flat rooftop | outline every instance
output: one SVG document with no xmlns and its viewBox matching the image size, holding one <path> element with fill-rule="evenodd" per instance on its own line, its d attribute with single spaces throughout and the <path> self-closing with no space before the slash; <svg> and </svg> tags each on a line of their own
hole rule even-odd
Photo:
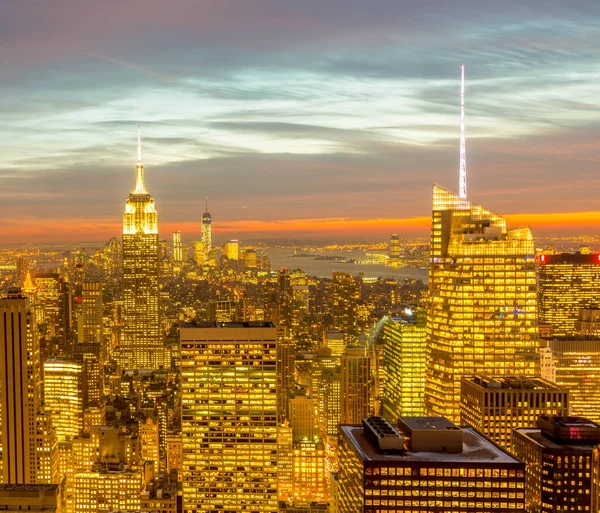
<svg viewBox="0 0 600 513">
<path fill-rule="evenodd" d="M 463 434 L 463 453 L 415 452 L 408 451 L 402 454 L 384 454 L 376 449 L 372 442 L 367 438 L 362 427 L 353 425 L 341 425 L 340 429 L 349 441 L 353 444 L 362 460 L 366 462 L 393 463 L 398 465 L 425 462 L 437 462 L 451 464 L 508 464 L 523 465 L 520 461 L 488 440 L 472 428 L 462 428 Z M 453 426 L 449 420 L 441 418 Z M 431 417 L 423 419 L 431 421 Z M 418 427 L 414 429 L 424 429 Z"/>
<path fill-rule="evenodd" d="M 554 383 L 539 377 L 506 376 L 498 377 L 492 377 L 476 375 L 477 376 L 467 376 L 462 379 L 467 382 L 489 390 L 543 390 L 566 391 L 566 389 L 557 385 Z"/>
<path fill-rule="evenodd" d="M 599 445 L 592 443 L 588 444 L 581 444 L 557 443 L 546 437 L 540 428 L 518 428 L 514 430 L 524 435 L 540 446 L 549 449 L 563 450 L 567 449 L 575 451 L 590 452 Z"/>
<path fill-rule="evenodd" d="M 260 321 L 244 322 L 222 322 L 200 321 L 193 321 L 191 322 L 184 322 L 179 326 L 182 328 L 273 328 L 276 326 L 271 322 Z"/>
</svg>

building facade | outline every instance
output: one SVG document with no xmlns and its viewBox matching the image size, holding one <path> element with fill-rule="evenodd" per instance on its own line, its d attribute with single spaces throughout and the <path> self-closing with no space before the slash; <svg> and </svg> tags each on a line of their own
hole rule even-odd
<svg viewBox="0 0 600 513">
<path fill-rule="evenodd" d="M 438 417 L 401 417 L 399 429 L 380 418 L 365 419 L 362 426 L 340 425 L 339 453 L 340 467 L 337 479 L 336 501 L 338 513 L 372 513 L 386 511 L 396 511 L 420 513 L 478 513 L 523 511 L 525 471 L 524 464 L 493 444 L 472 428 L 458 428 L 446 419 Z"/>
<path fill-rule="evenodd" d="M 438 185 L 434 185 L 431 239 L 431 261 L 429 275 L 430 303 L 427 320 L 428 342 L 425 388 L 426 410 L 428 414 L 446 416 L 458 422 L 460 410 L 460 383 L 462 376 L 478 374 L 511 375 L 534 375 L 539 372 L 537 313 L 537 291 L 535 249 L 531 231 L 527 228 L 507 230 L 504 218 Z"/>
<path fill-rule="evenodd" d="M 138 161 L 136 165 L 136 176 L 135 185 L 127 200 L 123 217 L 123 288 L 124 294 L 122 315 L 123 319 L 122 335 L 119 348 L 122 369 L 157 369 L 164 365 L 164 346 L 161 334 L 160 323 L 159 284 L 159 250 L 158 217 L 153 197 L 147 191 L 144 178 L 144 167 L 141 157 L 141 143 L 138 142 Z"/>
<path fill-rule="evenodd" d="M 510 451 L 512 431 L 517 428 L 535 428 L 539 415 L 556 416 L 567 416 L 569 412 L 569 394 L 568 390 L 542 378 L 534 377 L 529 378 L 507 377 L 490 378 L 482 376 L 470 376 L 462 378 L 461 389 L 461 424 L 476 428 L 491 440 Z"/>
<path fill-rule="evenodd" d="M 188 513 L 203 511 L 220 512 L 246 511 L 277 512 L 277 384 L 276 361 L 277 329 L 270 323 L 230 323 L 218 326 L 185 326 L 180 329 L 181 359 L 181 374 L 183 462 L 183 512 Z"/>
<path fill-rule="evenodd" d="M 576 330 L 575 326 L 581 309 L 589 308 L 597 305 L 600 297 L 600 255 L 596 254 L 542 254 L 538 257 L 539 267 L 539 313 L 540 323 L 550 326 L 552 336 L 562 336 L 573 335 Z"/>
</svg>

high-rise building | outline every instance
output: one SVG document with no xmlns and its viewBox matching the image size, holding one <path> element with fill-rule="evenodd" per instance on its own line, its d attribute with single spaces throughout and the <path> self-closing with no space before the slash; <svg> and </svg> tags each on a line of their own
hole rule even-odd
<svg viewBox="0 0 600 513">
<path fill-rule="evenodd" d="M 398 260 L 400 257 L 400 242 L 398 234 L 393 234 L 390 236 L 389 251 L 389 255 L 390 259 Z"/>
<path fill-rule="evenodd" d="M 59 443 L 79 436 L 83 428 L 83 371 L 81 363 L 67 359 L 51 358 L 43 363 L 44 373 L 43 377 L 44 387 L 44 401 L 45 407 L 51 414 L 57 437 Z"/>
<path fill-rule="evenodd" d="M 344 424 L 358 424 L 370 414 L 370 396 L 371 392 L 370 359 L 364 348 L 353 346 L 348 346 L 341 360 L 340 374 L 341 382 L 341 422 Z"/>
<path fill-rule="evenodd" d="M 142 460 L 154 462 L 157 469 L 160 461 L 159 452 L 159 429 L 158 420 L 148 416 L 145 421 L 140 421 L 139 426 L 140 456 L 141 455 Z"/>
<path fill-rule="evenodd" d="M 401 417 L 399 430 L 379 416 L 363 420 L 363 426 L 341 425 L 339 453 L 340 467 L 337 479 L 336 501 L 339 513 L 374 513 L 384 511 L 398 511 L 414 513 L 446 513 L 461 512 L 478 513 L 523 511 L 524 499 L 524 464 L 492 443 L 472 428 L 459 428 L 443 417 Z"/>
<path fill-rule="evenodd" d="M 579 417 L 551 417 L 543 416 L 538 419 L 538 428 L 518 428 L 513 432 L 512 453 L 526 464 L 526 493 L 525 510 L 529 513 L 568 513 L 598 511 L 591 508 L 592 496 L 592 475 L 593 453 L 600 442 L 600 425 Z"/>
<path fill-rule="evenodd" d="M 141 142 L 138 134 L 138 156 L 135 185 L 128 198 L 123 217 L 123 264 L 124 268 L 123 285 L 124 294 L 122 339 L 120 345 L 120 362 L 123 369 L 141 368 L 148 369 L 157 369 L 164 365 L 164 346 L 161 335 L 160 324 L 159 291 L 159 250 L 158 219 L 154 199 L 147 191 L 144 179 L 144 167 L 141 157 Z"/>
<path fill-rule="evenodd" d="M 41 375 L 38 336 L 33 315 L 30 308 L 28 299 L 16 288 L 10 288 L 6 298 L 0 299 L 0 345 L 3 349 L 0 353 L 0 437 L 1 468 L 2 484 L 36 484 L 38 460 L 36 444 L 36 418 L 41 402 Z"/>
<path fill-rule="evenodd" d="M 293 450 L 294 446 L 293 441 L 293 431 L 291 426 L 286 422 L 279 425 L 277 432 L 277 445 L 278 457 L 277 464 L 278 470 L 277 474 L 278 492 L 278 501 L 286 501 L 292 497 L 294 482 L 294 475 Z"/>
<path fill-rule="evenodd" d="M 568 389 L 570 393 L 570 414 L 587 418 L 600 424 L 600 337 L 574 336 L 572 337 L 560 337 L 549 339 L 544 342 L 545 346 L 540 351 L 545 362 L 543 377 L 554 382 L 559 386 Z"/>
<path fill-rule="evenodd" d="M 436 415 L 443 415 L 458 422 L 460 399 L 460 381 L 464 375 L 535 375 L 538 369 L 537 292 L 535 250 L 531 231 L 527 228 L 507 230 L 504 218 L 436 184 L 433 188 L 433 210 L 431 240 L 431 261 L 429 275 L 430 304 L 427 321 L 428 339 L 425 390 L 426 412 Z"/>
<path fill-rule="evenodd" d="M 230 260 L 235 260 L 235 261 L 239 260 L 239 244 L 238 240 L 231 240 L 224 244 L 223 249 L 223 255 Z"/>
<path fill-rule="evenodd" d="M 580 309 L 579 312 L 577 321 L 575 321 L 574 332 L 579 335 L 585 335 L 598 337 L 600 334 L 600 308 L 597 306 L 593 307 Z"/>
<path fill-rule="evenodd" d="M 302 440 L 294 444 L 293 453 L 293 497 L 295 501 L 302 502 L 323 502 L 327 500 L 329 496 L 329 481 L 326 466 L 326 454 L 324 445 L 322 440 L 316 438 Z"/>
<path fill-rule="evenodd" d="M 218 326 L 202 327 L 195 325 L 184 325 L 180 331 L 181 357 L 181 419 L 183 446 L 183 512 L 188 513 L 201 511 L 222 512 L 246 511 L 277 512 L 277 377 L 276 364 L 277 329 L 270 323 L 231 323 Z"/>
<path fill-rule="evenodd" d="M 507 377 L 491 378 L 480 376 L 471 376 L 462 378 L 461 391 L 461 424 L 476 428 L 494 442 L 510 451 L 512 430 L 516 428 L 535 428 L 539 415 L 554 416 L 567 416 L 569 412 L 569 391 L 539 377 Z"/>
<path fill-rule="evenodd" d="M 343 332 L 346 338 L 346 342 L 351 343 L 356 341 L 358 334 L 358 301 L 360 298 L 360 284 L 353 275 L 346 273 L 333 271 L 333 278 L 332 307 L 333 324 L 333 328 Z"/>
<path fill-rule="evenodd" d="M 205 212 L 202 217 L 201 239 L 203 247 L 203 252 L 205 256 L 205 261 L 209 259 L 211 254 L 212 246 L 212 220 L 211 215 L 208 211 L 208 198 L 206 198 L 206 208 Z"/>
<path fill-rule="evenodd" d="M 181 262 L 184 260 L 183 251 L 183 246 L 181 236 L 181 231 L 176 231 L 172 233 L 173 251 L 173 262 Z"/>
<path fill-rule="evenodd" d="M 141 471 L 129 469 L 121 470 L 107 470 L 96 468 L 91 470 L 76 473 L 73 478 L 74 513 L 81 513 L 93 511 L 100 513 L 107 513 L 117 511 L 140 511 L 141 495 L 143 484 L 143 476 Z"/>
<path fill-rule="evenodd" d="M 86 343 L 76 344 L 73 348 L 73 355 L 75 360 L 81 364 L 82 370 L 82 382 L 81 384 L 83 396 L 83 406 L 86 408 L 91 405 L 98 405 L 104 394 L 104 379 L 102 355 L 102 344 L 90 342 Z"/>
<path fill-rule="evenodd" d="M 284 336 L 280 333 L 277 346 L 277 377 L 278 399 L 278 421 L 280 424 L 289 419 L 289 411 L 288 398 L 294 384 L 294 372 L 295 344 L 293 339 Z"/>
<path fill-rule="evenodd" d="M 305 390 L 296 394 L 288 400 L 290 426 L 293 428 L 293 441 L 298 442 L 304 439 L 312 440 L 317 435 L 317 429 L 315 415 L 315 403 L 312 397 L 307 396 Z"/>
<path fill-rule="evenodd" d="M 80 315 L 78 325 L 78 342 L 91 342 L 102 343 L 103 339 L 103 301 L 102 297 L 103 289 L 101 282 L 84 281 L 82 288 Z"/>
<path fill-rule="evenodd" d="M 574 335 L 575 327 L 581 309 L 597 306 L 600 296 L 600 254 L 564 254 L 542 254 L 538 256 L 539 268 L 539 323 L 550 326 L 552 336 Z"/>
<path fill-rule="evenodd" d="M 395 422 L 399 416 L 419 416 L 424 414 L 424 393 L 426 349 L 426 329 L 424 316 L 412 314 L 398 317 L 386 318 L 381 331 L 381 338 L 383 342 L 383 366 L 382 407 L 383 415 L 389 422 Z"/>
</svg>

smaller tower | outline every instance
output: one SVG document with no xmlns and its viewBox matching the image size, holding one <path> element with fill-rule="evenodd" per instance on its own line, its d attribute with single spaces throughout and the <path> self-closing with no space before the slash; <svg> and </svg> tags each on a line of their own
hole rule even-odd
<svg viewBox="0 0 600 513">
<path fill-rule="evenodd" d="M 464 74 L 465 68 L 463 63 L 461 66 L 461 82 L 460 105 L 460 165 L 459 188 L 459 194 L 460 198 L 465 199 L 467 198 L 467 187 L 466 164 L 466 154 L 465 131 L 464 97 Z"/>
</svg>

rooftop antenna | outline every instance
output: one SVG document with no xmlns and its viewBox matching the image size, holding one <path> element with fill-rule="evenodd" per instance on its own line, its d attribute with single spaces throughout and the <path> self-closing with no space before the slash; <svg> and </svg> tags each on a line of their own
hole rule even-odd
<svg viewBox="0 0 600 513">
<path fill-rule="evenodd" d="M 460 105 L 460 163 L 459 186 L 459 194 L 460 198 L 465 199 L 467 198 L 467 188 L 466 165 L 466 150 L 465 137 L 464 92 L 464 75 L 465 67 L 463 63 L 461 66 L 461 82 Z"/>
</svg>

